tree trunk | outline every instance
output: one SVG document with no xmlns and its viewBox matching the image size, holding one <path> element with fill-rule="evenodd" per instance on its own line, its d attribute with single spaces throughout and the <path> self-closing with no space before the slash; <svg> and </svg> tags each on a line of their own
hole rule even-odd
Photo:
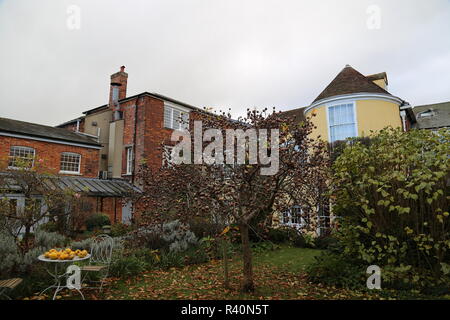
<svg viewBox="0 0 450 320">
<path fill-rule="evenodd" d="M 227 290 L 228 289 L 230 288 L 229 283 L 229 275 L 228 252 L 228 244 L 226 240 L 222 240 L 223 257 L 224 271 L 224 286 Z"/>
<path fill-rule="evenodd" d="M 246 223 L 242 223 L 239 228 L 240 228 L 242 248 L 243 258 L 243 275 L 244 277 L 242 287 L 242 292 L 253 292 L 254 290 L 253 276 L 252 261 L 252 254 L 249 241 L 249 228 Z"/>
<path fill-rule="evenodd" d="M 23 239 L 23 244 L 24 252 L 27 252 L 29 248 L 30 237 L 31 231 L 31 225 L 28 225 L 28 223 L 25 227 L 25 233 Z"/>
</svg>

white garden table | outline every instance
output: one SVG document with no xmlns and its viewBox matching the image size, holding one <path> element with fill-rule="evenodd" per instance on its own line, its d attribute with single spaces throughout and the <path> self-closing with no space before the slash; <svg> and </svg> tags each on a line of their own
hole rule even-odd
<svg viewBox="0 0 450 320">
<path fill-rule="evenodd" d="M 81 258 L 77 256 L 70 260 L 63 260 L 55 259 L 55 260 L 47 258 L 43 255 L 40 255 L 37 260 L 47 263 L 48 267 L 46 269 L 48 273 L 52 276 L 54 280 L 53 284 L 42 291 L 39 295 L 41 295 L 46 291 L 55 288 L 55 292 L 53 296 L 53 300 L 55 300 L 57 293 L 65 288 L 66 288 L 66 283 L 62 281 L 66 278 L 66 271 L 68 264 L 79 261 L 83 261 L 88 259 L 92 256 L 88 253 L 85 257 Z M 79 292 L 84 301 L 84 296 L 80 290 L 76 288 L 73 288 Z M 52 268 L 51 264 L 53 264 L 53 271 Z"/>
</svg>

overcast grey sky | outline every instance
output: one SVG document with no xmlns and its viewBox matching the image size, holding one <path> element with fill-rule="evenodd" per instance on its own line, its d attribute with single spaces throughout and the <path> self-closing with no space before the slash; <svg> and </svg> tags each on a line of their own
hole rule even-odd
<svg viewBox="0 0 450 320">
<path fill-rule="evenodd" d="M 314 99 L 347 63 L 364 74 L 387 71 L 390 92 L 416 105 L 450 100 L 450 0 L 339 0 L 292 1 L 288 0 L 151 0 L 147 1 L 91 0 L 80 1 L 50 0 L 0 0 L 0 116 L 51 125 L 55 125 L 78 116 L 84 111 L 108 102 L 109 76 L 125 64 L 128 75 L 128 95 L 146 91 L 160 93 L 191 104 L 226 109 L 231 106 L 234 115 L 239 115 L 248 107 L 275 107 L 282 110 L 309 105 Z M 74 29 L 74 13 L 66 12 L 71 4 L 80 8 L 80 29 Z M 368 9 L 371 5 L 380 10 L 380 21 L 375 11 Z"/>
</svg>

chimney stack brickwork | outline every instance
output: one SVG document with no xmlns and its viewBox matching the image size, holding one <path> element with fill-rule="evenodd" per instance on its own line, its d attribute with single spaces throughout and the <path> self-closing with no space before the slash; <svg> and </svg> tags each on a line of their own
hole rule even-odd
<svg viewBox="0 0 450 320">
<path fill-rule="evenodd" d="M 125 70 L 125 66 L 121 66 L 120 71 L 111 75 L 111 80 L 109 100 L 109 104 L 112 108 L 113 106 L 113 90 L 114 86 L 118 86 L 119 89 L 118 100 L 126 98 L 127 84 L 128 74 L 123 70 Z"/>
</svg>

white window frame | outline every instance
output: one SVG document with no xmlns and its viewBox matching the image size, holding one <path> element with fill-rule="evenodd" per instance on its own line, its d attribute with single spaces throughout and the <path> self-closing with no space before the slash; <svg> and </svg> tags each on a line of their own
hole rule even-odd
<svg viewBox="0 0 450 320">
<path fill-rule="evenodd" d="M 31 161 L 31 165 L 30 168 L 33 168 L 34 166 L 34 161 L 36 153 L 35 149 L 31 147 L 15 145 L 14 146 L 10 146 L 10 149 L 8 157 L 8 168 L 11 169 L 18 169 L 18 167 L 9 165 L 11 158 L 13 158 L 28 159 L 25 157 L 13 155 L 12 157 L 11 152 L 13 148 L 18 148 L 32 150 L 33 154 Z M 13 162 L 14 164 L 14 161 Z"/>
<path fill-rule="evenodd" d="M 63 152 L 61 153 L 60 162 L 60 169 L 59 173 L 66 174 L 80 174 L 81 162 L 82 158 L 81 154 L 70 152 Z M 78 156 L 79 158 L 78 166 L 78 170 L 76 171 L 74 171 L 62 170 L 62 159 L 63 155 Z"/>
<path fill-rule="evenodd" d="M 299 230 L 306 226 L 306 222 L 304 218 L 303 217 L 303 208 L 300 206 L 296 205 L 294 206 L 293 206 L 289 209 L 281 213 L 281 225 L 287 226 Z M 286 220 L 286 217 L 288 221 L 284 221 Z"/>
<path fill-rule="evenodd" d="M 189 130 L 189 109 L 181 107 L 177 105 L 171 104 L 166 102 L 165 104 L 164 102 L 163 122 L 163 126 L 166 128 L 176 130 Z M 179 111 L 180 113 L 181 118 L 183 114 L 186 114 L 188 123 L 183 123 L 179 121 L 177 121 L 178 126 L 176 128 L 173 124 L 175 119 L 174 118 L 174 110 Z M 170 110 L 170 125 L 166 126 L 166 110 Z"/>
<path fill-rule="evenodd" d="M 331 127 L 329 113 L 330 113 L 329 109 L 333 107 L 344 105 L 352 104 L 353 112 L 353 122 L 355 126 L 355 133 L 353 137 L 357 137 L 359 132 L 358 127 L 357 119 L 356 106 L 356 101 L 350 100 L 340 100 L 342 101 L 338 101 L 331 104 L 326 105 L 327 126 L 328 136 L 328 141 L 331 143 L 336 142 L 331 140 Z"/>
<path fill-rule="evenodd" d="M 133 162 L 134 156 L 133 151 L 133 147 L 126 147 L 126 173 L 127 175 L 131 175 L 133 171 Z"/>
</svg>

